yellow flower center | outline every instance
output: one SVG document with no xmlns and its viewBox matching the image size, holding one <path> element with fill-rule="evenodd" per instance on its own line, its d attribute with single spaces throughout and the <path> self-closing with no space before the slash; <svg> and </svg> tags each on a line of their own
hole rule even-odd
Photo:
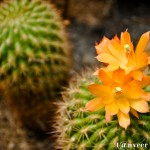
<svg viewBox="0 0 150 150">
<path fill-rule="evenodd" d="M 126 52 L 127 53 L 131 53 L 131 50 L 129 44 L 125 44 L 124 47 L 124 48 Z"/>
<path fill-rule="evenodd" d="M 114 91 L 116 92 L 114 93 L 121 93 L 122 92 L 122 88 L 120 87 L 115 87 Z"/>
</svg>

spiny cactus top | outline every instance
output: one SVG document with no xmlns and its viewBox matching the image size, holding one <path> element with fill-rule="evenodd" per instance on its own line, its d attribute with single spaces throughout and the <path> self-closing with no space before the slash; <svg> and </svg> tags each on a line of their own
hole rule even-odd
<svg viewBox="0 0 150 150">
<path fill-rule="evenodd" d="M 150 76 L 147 76 L 141 69 L 149 64 L 149 57 L 144 50 L 149 40 L 149 32 L 142 35 L 135 52 L 133 50 L 133 46 L 131 42 L 129 33 L 126 30 L 121 37 L 121 41 L 116 37 L 111 40 L 104 38 L 100 44 L 96 46 L 98 55 L 97 57 L 104 65 L 103 67 L 98 69 L 94 77 L 91 72 L 85 71 L 82 77 L 76 77 L 70 84 L 69 88 L 63 94 L 64 101 L 58 105 L 58 114 L 55 120 L 56 124 L 54 126 L 56 130 L 57 143 L 56 147 L 66 150 L 105 150 L 126 149 L 130 148 L 135 149 L 140 148 L 138 149 L 150 148 L 150 134 L 149 111 L 148 101 L 150 100 L 149 86 L 147 87 L 150 83 Z M 142 58 L 137 59 L 141 56 Z"/>
<path fill-rule="evenodd" d="M 55 135 L 57 139 L 56 145 L 56 149 L 69 150 L 115 150 L 119 149 L 122 150 L 130 148 L 133 149 L 137 149 L 134 144 L 140 144 L 138 148 L 142 150 L 142 149 L 146 148 L 150 148 L 150 126 L 149 117 L 150 113 L 139 114 L 139 120 L 131 114 L 131 122 L 130 126 L 126 129 L 122 128 L 119 124 L 116 116 L 113 116 L 111 122 L 107 123 L 105 117 L 105 109 L 103 108 L 97 111 L 93 112 L 88 112 L 85 108 L 86 103 L 88 103 L 91 99 L 95 97 L 88 89 L 88 85 L 93 84 L 91 83 L 97 84 L 101 84 L 97 78 L 92 75 L 93 71 L 88 71 L 86 70 L 82 76 L 78 76 L 73 79 L 70 83 L 69 87 L 63 94 L 63 101 L 60 103 L 58 103 L 58 108 L 57 115 L 53 117 L 55 117 L 55 122 L 54 127 L 56 131 Z M 141 148 L 141 144 L 146 144 L 142 147 Z M 119 87 L 117 90 L 119 91 Z M 149 88 L 146 89 L 149 90 Z"/>
<path fill-rule="evenodd" d="M 22 89 L 30 89 L 35 92 L 37 89 L 41 89 L 47 86 L 50 88 L 60 86 L 62 80 L 65 78 L 70 66 L 69 50 L 66 44 L 66 36 L 64 32 L 63 25 L 60 18 L 58 13 L 56 11 L 48 2 L 44 2 L 44 0 L 9 0 L 0 4 L 0 79 L 4 86 L 9 87 L 16 85 Z"/>
</svg>

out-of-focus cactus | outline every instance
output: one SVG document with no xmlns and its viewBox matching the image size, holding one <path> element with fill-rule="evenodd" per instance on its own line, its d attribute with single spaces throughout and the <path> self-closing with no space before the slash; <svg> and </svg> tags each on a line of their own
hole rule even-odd
<svg viewBox="0 0 150 150">
<path fill-rule="evenodd" d="M 6 0 L 0 4 L 0 84 L 2 89 L 5 94 L 5 98 L 10 106 L 13 107 L 13 112 L 20 116 L 23 122 L 29 125 L 37 124 L 43 127 L 43 120 L 49 112 L 48 102 L 44 101 L 58 94 L 61 86 L 63 85 L 66 80 L 68 76 L 71 62 L 70 53 L 70 49 L 67 43 L 67 39 L 66 34 L 64 30 L 64 26 L 58 13 L 52 5 L 47 2 L 43 0 Z M 29 121 L 34 120 L 34 123 Z M 48 118 L 47 120 L 46 120 L 48 125 Z"/>
<path fill-rule="evenodd" d="M 54 93 L 54 88 L 60 87 L 61 83 L 65 79 L 69 69 L 70 63 L 69 50 L 66 44 L 66 36 L 64 32 L 63 25 L 58 14 L 54 8 L 49 4 L 41 0 L 12 0 L 14 1 L 8 0 L 10 1 L 3 2 L 0 7 L 0 80 L 4 87 L 19 91 L 20 90 L 28 90 L 36 93 L 39 91 L 42 93 Z"/>
<path fill-rule="evenodd" d="M 114 117 L 112 121 L 107 124 L 105 118 L 105 110 L 101 109 L 98 111 L 92 113 L 85 110 L 85 106 L 93 97 L 93 96 L 88 89 L 88 85 L 95 83 L 100 84 L 97 78 L 93 76 L 91 71 L 87 71 L 81 76 L 79 76 L 71 82 L 69 88 L 62 94 L 63 98 L 63 102 L 57 104 L 58 106 L 58 110 L 55 118 L 54 116 L 55 122 L 54 127 L 56 130 L 55 136 L 57 137 L 56 148 L 66 150 L 105 150 L 126 149 L 129 145 L 129 148 L 136 149 L 134 144 L 138 144 L 141 149 L 145 146 L 148 148 L 150 144 L 150 126 L 149 117 L 150 113 L 144 114 L 139 114 L 139 119 L 138 119 L 131 115 L 131 125 L 126 129 L 120 127 L 118 122 L 117 117 Z M 139 144 L 147 144 L 142 146 Z"/>
</svg>

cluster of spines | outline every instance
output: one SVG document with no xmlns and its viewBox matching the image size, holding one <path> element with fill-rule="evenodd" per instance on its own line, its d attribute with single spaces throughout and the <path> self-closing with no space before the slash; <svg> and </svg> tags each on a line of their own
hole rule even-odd
<svg viewBox="0 0 150 150">
<path fill-rule="evenodd" d="M 58 104 L 58 108 L 57 117 L 55 117 L 55 122 L 54 127 L 56 131 L 57 142 L 56 147 L 64 150 L 101 150 L 106 149 L 110 150 L 114 149 L 119 149 L 119 147 L 117 148 L 117 143 L 119 144 L 124 142 L 129 144 L 144 143 L 150 144 L 150 132 L 149 113 L 145 114 L 139 114 L 139 120 L 132 116 L 132 122 L 128 129 L 126 130 L 119 126 L 117 119 L 114 117 L 111 123 L 106 123 L 105 117 L 105 113 L 104 108 L 96 112 L 90 113 L 85 110 L 85 104 L 94 97 L 87 89 L 88 85 L 94 82 L 96 83 L 98 82 L 97 78 L 91 76 L 92 73 L 85 72 L 83 77 L 78 77 L 76 82 L 74 79 L 70 84 L 70 87 L 63 94 L 63 99 L 64 101 Z M 134 149 L 134 147 L 131 148 Z"/>
<path fill-rule="evenodd" d="M 64 32 L 63 25 L 59 16 L 53 7 L 49 4 L 40 0 L 23 0 L 25 1 L 17 0 L 13 1 L 9 0 L 0 4 L 0 67 L 0 76 L 2 81 L 5 81 L 5 85 L 9 84 L 10 85 L 18 84 L 23 88 L 32 87 L 36 89 L 35 83 L 39 82 L 41 87 L 47 85 L 54 87 L 62 80 L 64 79 L 67 73 L 68 69 L 70 65 L 70 60 L 69 56 L 70 54 L 69 49 L 66 44 L 66 36 Z"/>
</svg>

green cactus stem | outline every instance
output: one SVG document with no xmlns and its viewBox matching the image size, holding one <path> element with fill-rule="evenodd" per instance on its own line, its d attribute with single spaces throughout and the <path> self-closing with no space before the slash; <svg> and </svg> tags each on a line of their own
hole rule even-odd
<svg viewBox="0 0 150 150">
<path fill-rule="evenodd" d="M 150 124 L 149 117 L 150 113 L 143 114 L 139 114 L 139 120 L 130 114 L 131 120 L 131 125 L 125 130 L 124 128 L 120 127 L 118 122 L 117 117 L 113 117 L 113 120 L 107 124 L 105 118 L 105 110 L 101 109 L 98 111 L 92 113 L 85 110 L 85 106 L 87 102 L 94 98 L 90 91 L 87 89 L 88 85 L 95 83 L 99 83 L 98 79 L 92 75 L 94 71 L 85 71 L 82 76 L 77 77 L 72 80 L 68 89 L 62 94 L 63 98 L 63 102 L 57 104 L 58 108 L 56 115 L 56 118 L 54 115 L 54 127 L 56 131 L 55 133 L 56 139 L 56 149 L 69 150 L 104 150 L 127 149 L 131 148 L 132 149 L 137 149 L 134 144 L 145 144 L 144 146 L 139 145 L 139 149 L 144 149 L 145 147 L 150 148 Z M 127 143 L 124 146 L 123 143 Z"/>
<path fill-rule="evenodd" d="M 60 84 L 65 80 L 69 70 L 70 64 L 70 52 L 66 41 L 66 37 L 63 24 L 57 12 L 49 3 L 42 0 L 7 0 L 0 5 L 0 79 L 1 83 L 6 89 L 10 88 L 17 88 L 17 90 L 28 90 L 36 93 L 39 91 L 45 93 L 49 92 L 53 93 L 55 91 L 53 89 L 60 87 Z"/>
<path fill-rule="evenodd" d="M 49 117 L 48 119 L 49 110 L 51 107 L 47 100 L 53 100 L 55 95 L 56 97 L 60 90 L 60 88 L 65 82 L 68 78 L 70 68 L 71 60 L 70 53 L 70 49 L 68 45 L 66 34 L 63 23 L 59 14 L 51 4 L 43 0 L 6 0 L 0 4 L 0 87 L 5 94 L 5 98 L 8 104 L 11 108 L 14 115 L 16 119 L 16 122 L 21 122 L 18 124 L 26 124 L 24 125 L 33 128 L 31 129 L 41 128 L 47 131 L 45 128 L 45 124 L 49 127 Z"/>
</svg>

